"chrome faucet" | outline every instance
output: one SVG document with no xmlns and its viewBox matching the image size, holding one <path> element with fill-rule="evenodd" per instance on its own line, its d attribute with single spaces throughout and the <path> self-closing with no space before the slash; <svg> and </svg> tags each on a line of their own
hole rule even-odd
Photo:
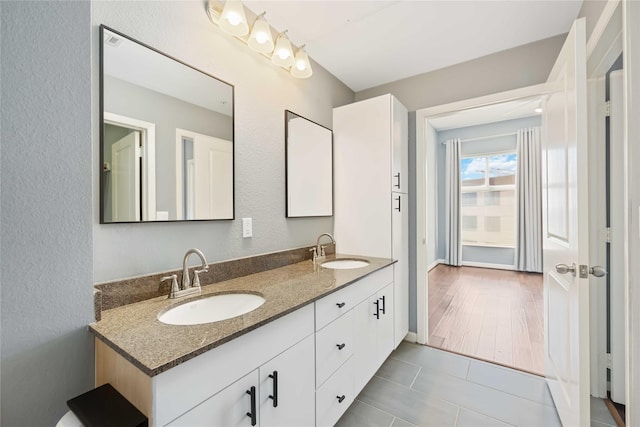
<svg viewBox="0 0 640 427">
<path fill-rule="evenodd" d="M 314 251 L 313 261 L 314 261 L 319 258 L 322 258 L 326 256 L 325 251 L 325 246 L 321 246 L 320 243 L 322 237 L 326 236 L 330 238 L 331 239 L 331 243 L 336 244 L 336 242 L 334 238 L 331 234 L 327 233 L 324 233 L 319 236 L 317 240 L 316 247 L 311 249 Z"/>
<path fill-rule="evenodd" d="M 199 250 L 194 248 L 187 251 L 184 257 L 183 262 L 182 285 L 179 289 L 177 281 L 177 275 L 175 274 L 161 278 L 161 282 L 168 280 L 172 281 L 169 297 L 171 299 L 194 294 L 200 293 L 201 289 L 200 280 L 198 274 L 208 271 L 208 266 L 204 254 Z M 199 256 L 202 264 L 200 269 L 194 270 L 194 275 L 193 284 L 192 286 L 189 274 L 188 260 L 191 254 L 195 254 Z"/>
</svg>

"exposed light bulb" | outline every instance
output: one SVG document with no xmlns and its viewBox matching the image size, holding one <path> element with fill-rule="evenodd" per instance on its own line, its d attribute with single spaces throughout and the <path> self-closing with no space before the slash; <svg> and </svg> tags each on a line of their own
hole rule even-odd
<svg viewBox="0 0 640 427">
<path fill-rule="evenodd" d="M 312 71 L 308 55 L 304 51 L 303 46 L 298 49 L 295 55 L 295 61 L 294 65 L 289 72 L 295 77 L 300 78 L 307 78 L 312 75 Z"/>
<path fill-rule="evenodd" d="M 222 30 L 234 36 L 243 36 L 248 34 L 249 30 L 243 5 L 239 0 L 226 0 L 219 22 L 219 25 Z"/>
<path fill-rule="evenodd" d="M 534 110 L 536 114 L 537 113 L 542 113 L 543 109 L 540 107 L 539 107 Z"/>
<path fill-rule="evenodd" d="M 294 66 L 295 62 L 293 56 L 291 44 L 286 35 L 286 31 L 279 35 L 276 41 L 275 49 L 271 59 L 273 63 L 287 69 Z"/>
<path fill-rule="evenodd" d="M 258 16 L 253 24 L 250 36 L 247 42 L 248 46 L 254 51 L 265 54 L 270 54 L 274 48 L 274 44 L 271 32 L 271 28 L 264 18 L 265 13 L 263 13 Z"/>
</svg>

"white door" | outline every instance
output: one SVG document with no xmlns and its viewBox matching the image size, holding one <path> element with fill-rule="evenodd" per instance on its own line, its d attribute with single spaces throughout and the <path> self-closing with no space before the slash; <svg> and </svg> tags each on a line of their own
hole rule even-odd
<svg viewBox="0 0 640 427">
<path fill-rule="evenodd" d="M 394 192 L 392 195 L 392 258 L 397 259 L 397 263 L 393 265 L 394 271 L 394 286 L 395 290 L 394 301 L 395 306 L 394 343 L 393 347 L 396 348 L 407 335 L 409 328 L 409 287 L 408 283 L 409 279 L 408 274 L 409 270 L 408 266 L 409 254 L 408 242 L 409 216 L 408 195 Z"/>
<path fill-rule="evenodd" d="M 112 146 L 112 219 L 115 222 L 130 221 L 140 221 L 140 132 L 134 131 L 116 142 Z"/>
<path fill-rule="evenodd" d="M 193 139 L 194 161 L 194 186 L 193 191 L 195 203 L 195 219 L 229 219 L 233 217 L 233 149 L 231 141 L 224 140 L 204 135 L 196 135 Z"/>
<path fill-rule="evenodd" d="M 545 353 L 545 370 L 547 381 L 562 423 L 565 427 L 590 425 L 589 365 L 589 281 L 581 271 L 581 266 L 588 266 L 589 247 L 588 236 L 588 200 L 586 96 L 586 51 L 585 20 L 576 20 L 548 78 L 549 94 L 544 98 L 543 115 L 543 214 Z M 569 269 L 564 269 L 559 265 L 567 265 Z"/>
</svg>

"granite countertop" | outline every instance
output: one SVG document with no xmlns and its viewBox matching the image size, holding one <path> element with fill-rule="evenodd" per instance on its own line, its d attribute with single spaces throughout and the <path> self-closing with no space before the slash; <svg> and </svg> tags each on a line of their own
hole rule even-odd
<svg viewBox="0 0 640 427">
<path fill-rule="evenodd" d="M 148 376 L 155 376 L 175 366 L 309 304 L 395 262 L 390 259 L 341 255 L 329 255 L 324 261 L 348 258 L 366 259 L 370 264 L 361 268 L 340 270 L 324 268 L 310 261 L 306 261 L 202 287 L 202 295 L 169 300 L 164 296 L 103 311 L 101 320 L 89 325 L 89 331 L 132 363 Z M 234 292 L 257 293 L 267 300 L 262 306 L 246 314 L 226 320 L 205 324 L 181 326 L 161 323 L 157 318 L 158 314 L 171 307 L 203 297 Z"/>
</svg>

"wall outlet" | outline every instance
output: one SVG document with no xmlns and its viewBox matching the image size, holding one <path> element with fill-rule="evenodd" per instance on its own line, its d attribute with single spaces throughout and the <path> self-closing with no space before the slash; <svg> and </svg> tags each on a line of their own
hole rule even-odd
<svg viewBox="0 0 640 427">
<path fill-rule="evenodd" d="M 242 234 L 243 238 L 248 238 L 252 237 L 252 218 L 242 218 Z"/>
</svg>

